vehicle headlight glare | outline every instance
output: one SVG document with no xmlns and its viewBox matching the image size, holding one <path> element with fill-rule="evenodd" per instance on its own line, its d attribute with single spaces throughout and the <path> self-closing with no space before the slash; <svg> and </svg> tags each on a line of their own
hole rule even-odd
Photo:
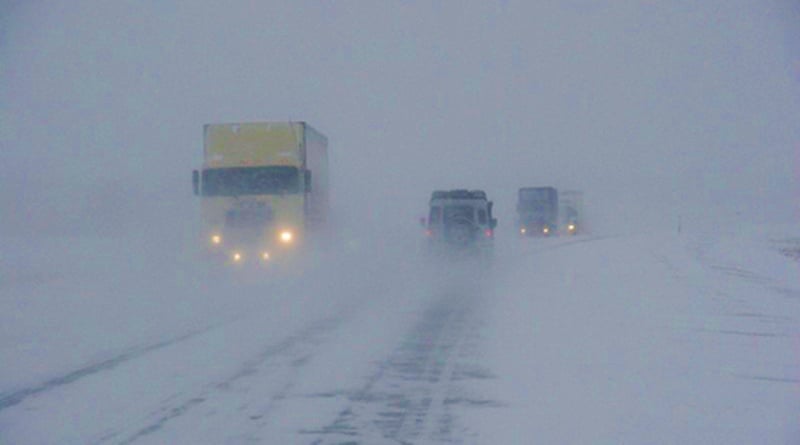
<svg viewBox="0 0 800 445">
<path fill-rule="evenodd" d="M 285 243 L 290 243 L 293 239 L 293 234 L 291 231 L 285 230 L 280 233 L 280 240 Z"/>
<path fill-rule="evenodd" d="M 222 238 L 220 235 L 216 234 L 213 234 L 210 239 L 212 244 L 217 245 L 221 244 L 222 240 Z"/>
<path fill-rule="evenodd" d="M 239 252 L 235 252 L 232 254 L 232 258 L 234 262 L 241 262 L 243 259 L 243 255 Z"/>
</svg>

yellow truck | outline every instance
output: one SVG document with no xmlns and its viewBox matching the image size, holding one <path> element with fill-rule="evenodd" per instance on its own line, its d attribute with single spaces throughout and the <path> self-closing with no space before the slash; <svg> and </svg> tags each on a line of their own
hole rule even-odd
<svg viewBox="0 0 800 445">
<path fill-rule="evenodd" d="M 208 252 L 222 256 L 231 263 L 268 262 L 289 256 L 307 242 L 309 233 L 322 229 L 326 220 L 329 204 L 327 138 L 304 122 L 250 122 L 240 123 L 208 124 L 204 126 L 204 152 L 202 168 L 193 172 L 193 190 L 201 201 L 202 228 Z"/>
</svg>

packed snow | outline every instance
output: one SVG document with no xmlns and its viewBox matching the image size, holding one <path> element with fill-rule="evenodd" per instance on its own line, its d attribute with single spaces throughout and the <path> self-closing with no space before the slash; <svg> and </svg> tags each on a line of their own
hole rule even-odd
<svg viewBox="0 0 800 445">
<path fill-rule="evenodd" d="M 299 267 L 282 270 L 226 270 L 197 261 L 190 253 L 171 255 L 141 240 L 139 249 L 120 250 L 118 240 L 91 238 L 38 240 L 4 239 L 2 265 L 0 439 L 1 443 L 366 443 L 792 443 L 800 439 L 800 284 L 797 259 L 800 235 L 796 227 L 742 226 L 731 230 L 605 236 L 598 234 L 542 239 L 499 236 L 492 265 L 462 261 L 450 262 L 426 260 L 413 230 L 384 239 L 368 239 L 316 253 Z"/>
</svg>

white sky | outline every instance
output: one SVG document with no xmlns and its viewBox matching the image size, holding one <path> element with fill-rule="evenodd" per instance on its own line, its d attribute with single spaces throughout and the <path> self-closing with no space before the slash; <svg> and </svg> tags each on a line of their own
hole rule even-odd
<svg viewBox="0 0 800 445">
<path fill-rule="evenodd" d="M 495 201 L 502 224 L 510 219 L 517 187 L 543 185 L 582 189 L 598 225 L 672 225 L 679 215 L 689 220 L 723 219 L 733 214 L 756 220 L 796 217 L 800 153 L 800 7 L 793 1 L 605 2 L 575 0 L 539 2 L 225 2 L 6 2 L 0 6 L 0 144 L 5 158 L 0 167 L 0 224 L 13 230 L 42 229 L 61 231 L 101 214 L 119 213 L 117 220 L 168 214 L 180 220 L 193 214 L 189 171 L 200 163 L 203 123 L 260 120 L 305 120 L 329 136 L 335 204 L 340 212 L 375 221 L 394 219 L 396 224 L 413 224 L 423 211 L 431 189 L 456 187 L 485 188 Z"/>
</svg>

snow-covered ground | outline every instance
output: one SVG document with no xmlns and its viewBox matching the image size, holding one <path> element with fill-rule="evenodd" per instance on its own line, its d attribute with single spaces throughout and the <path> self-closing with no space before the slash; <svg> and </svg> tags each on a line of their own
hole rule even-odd
<svg viewBox="0 0 800 445">
<path fill-rule="evenodd" d="M 1 239 L 0 257 L 0 443 L 64 444 L 205 443 L 334 444 L 431 443 L 517 444 L 540 443 L 796 443 L 800 441 L 800 279 L 797 256 L 800 234 L 798 227 L 748 226 L 716 231 L 538 239 L 498 238 L 494 264 L 488 269 L 466 262 L 445 265 L 420 259 L 414 233 L 363 239 L 316 255 L 292 270 L 217 270 L 205 266 L 177 247 L 143 239 Z"/>
</svg>

